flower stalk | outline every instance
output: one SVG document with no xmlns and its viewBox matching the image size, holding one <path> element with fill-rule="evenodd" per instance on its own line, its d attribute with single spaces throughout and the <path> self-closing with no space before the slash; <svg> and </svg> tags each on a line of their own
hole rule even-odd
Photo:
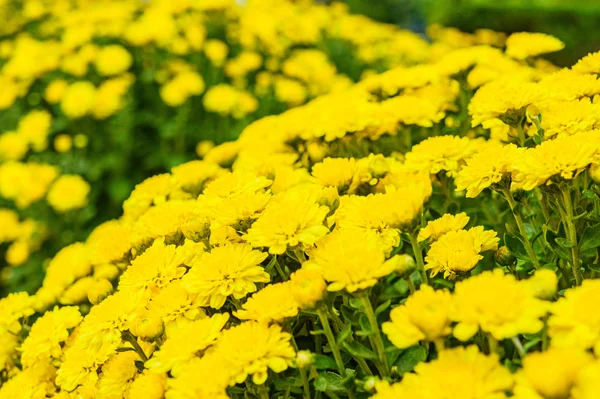
<svg viewBox="0 0 600 399">
<path fill-rule="evenodd" d="M 412 247 L 414 253 L 418 271 L 421 278 L 421 284 L 428 284 L 428 279 L 427 274 L 425 270 L 424 259 L 423 260 L 422 250 L 419 243 L 417 239 L 417 232 L 415 231 L 411 233 L 410 232 L 409 237 L 410 243 Z"/>
<path fill-rule="evenodd" d="M 571 244 L 570 252 L 571 256 L 571 262 L 572 272 L 575 279 L 576 285 L 581 285 L 583 278 L 581 270 L 581 262 L 579 256 L 577 233 L 574 222 L 573 207 L 570 189 L 563 187 L 561 187 L 562 198 L 565 212 L 564 217 L 565 228 L 568 240 Z"/>
<path fill-rule="evenodd" d="M 368 293 L 366 290 L 358 294 L 361 300 L 366 314 L 372 329 L 374 333 L 374 337 L 372 337 L 372 341 L 377 353 L 381 366 L 382 377 L 389 377 L 389 368 L 384 344 L 381 333 L 374 310 L 368 295 Z"/>
<path fill-rule="evenodd" d="M 539 269 L 541 266 L 534 249 L 532 244 L 527 235 L 525 228 L 524 222 L 521 214 L 517 208 L 517 204 L 508 187 L 501 190 L 510 207 L 512 213 L 516 222 L 517 226 L 527 253 L 531 260 L 535 269 Z"/>
</svg>

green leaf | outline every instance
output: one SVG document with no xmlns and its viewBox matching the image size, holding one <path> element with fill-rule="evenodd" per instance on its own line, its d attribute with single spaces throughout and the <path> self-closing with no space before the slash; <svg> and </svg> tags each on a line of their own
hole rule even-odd
<svg viewBox="0 0 600 399">
<path fill-rule="evenodd" d="M 355 309 L 360 310 L 364 307 L 363 306 L 361 298 L 350 298 L 349 301 L 350 306 Z"/>
<path fill-rule="evenodd" d="M 347 323 L 358 324 L 358 313 L 353 309 L 348 306 L 345 305 L 341 305 L 340 312 L 341 310 L 342 315 Z"/>
<path fill-rule="evenodd" d="M 343 346 L 352 356 L 364 358 L 364 359 L 377 360 L 378 358 L 376 354 L 371 350 L 366 347 L 360 343 L 356 341 L 352 341 L 350 342 L 344 342 Z"/>
<path fill-rule="evenodd" d="M 589 190 L 585 189 L 587 190 L 583 190 L 582 194 L 583 196 L 583 198 L 589 199 L 593 199 L 597 198 L 596 194 L 593 191 Z"/>
<path fill-rule="evenodd" d="M 118 348 L 117 347 L 116 352 L 121 352 L 134 351 L 135 353 L 135 349 L 131 347 L 125 347 L 123 348 Z"/>
<path fill-rule="evenodd" d="M 360 314 L 359 319 L 359 324 L 361 328 L 361 334 L 358 335 L 365 336 L 372 335 L 374 332 L 366 315 L 367 314 Z"/>
<path fill-rule="evenodd" d="M 376 307 L 375 314 L 378 315 L 384 311 L 389 307 L 391 303 L 391 299 L 388 299 L 388 300 Z"/>
<path fill-rule="evenodd" d="M 507 247 L 509 248 L 511 253 L 518 259 L 527 261 L 530 260 L 529 256 L 521 240 L 515 236 L 506 233 L 504 236 L 504 241 Z"/>
<path fill-rule="evenodd" d="M 351 326 L 352 325 L 346 325 L 342 331 L 339 332 L 336 338 L 336 341 L 339 346 L 340 345 L 344 342 L 346 341 L 346 340 L 350 335 L 352 331 Z"/>
<path fill-rule="evenodd" d="M 588 226 L 583 233 L 580 242 L 580 251 L 584 252 L 590 249 L 600 247 L 600 223 L 592 226 Z"/>
<path fill-rule="evenodd" d="M 274 386 L 277 391 L 282 391 L 284 390 L 302 386 L 302 381 L 300 377 L 286 377 L 288 378 L 280 379 L 275 379 L 273 382 Z"/>
<path fill-rule="evenodd" d="M 144 370 L 144 362 L 140 360 L 135 360 L 134 363 L 139 372 L 143 372 Z"/>
<path fill-rule="evenodd" d="M 523 346 L 526 353 L 529 352 L 530 349 L 534 348 L 537 344 L 541 342 L 541 340 L 540 338 L 536 338 L 536 339 L 526 342 Z"/>
<path fill-rule="evenodd" d="M 397 368 L 397 370 L 400 376 L 408 372 L 412 371 L 417 364 L 421 362 L 426 360 L 427 354 L 425 348 L 419 345 L 416 345 L 405 350 L 394 364 Z"/>
<path fill-rule="evenodd" d="M 320 354 L 315 354 L 315 360 L 314 365 L 316 369 L 322 370 L 326 369 L 337 370 L 337 365 L 335 361 L 335 360 L 328 356 Z"/>
<path fill-rule="evenodd" d="M 575 243 L 572 242 L 567 239 L 559 237 L 555 239 L 555 242 L 562 247 L 567 249 L 571 248 L 575 246 Z"/>
<path fill-rule="evenodd" d="M 546 230 L 545 234 L 545 238 L 549 248 L 561 258 L 567 260 L 571 259 L 569 251 L 567 249 L 563 248 L 556 243 L 556 239 L 558 238 L 554 232 L 550 230 Z"/>
<path fill-rule="evenodd" d="M 326 392 L 331 392 L 337 394 L 343 394 L 347 391 L 344 386 L 342 377 L 337 374 L 329 372 L 324 373 L 320 373 L 318 377 L 315 379 L 314 386 L 317 391 Z"/>
</svg>

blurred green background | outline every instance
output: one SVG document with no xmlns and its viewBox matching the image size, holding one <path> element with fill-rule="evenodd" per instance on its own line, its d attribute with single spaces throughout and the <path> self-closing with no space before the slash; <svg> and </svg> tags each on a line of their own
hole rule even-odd
<svg viewBox="0 0 600 399">
<path fill-rule="evenodd" d="M 424 32 L 427 25 L 434 23 L 455 27 L 466 32 L 472 32 L 476 29 L 487 28 L 508 33 L 524 31 L 541 32 L 554 35 L 565 42 L 566 47 L 563 51 L 547 56 L 548 59 L 561 66 L 569 66 L 583 56 L 600 48 L 600 0 L 345 0 L 353 12 L 363 14 L 380 21 L 391 23 L 419 32 Z"/>
</svg>

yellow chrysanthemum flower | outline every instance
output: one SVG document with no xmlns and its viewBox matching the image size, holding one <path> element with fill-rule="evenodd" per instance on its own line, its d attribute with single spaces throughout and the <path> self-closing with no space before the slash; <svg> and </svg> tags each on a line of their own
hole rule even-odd
<svg viewBox="0 0 600 399">
<path fill-rule="evenodd" d="M 524 282 L 519 282 L 513 275 L 505 275 L 501 269 L 490 270 L 456 283 L 450 315 L 451 320 L 458 322 L 452 334 L 461 341 L 469 340 L 479 329 L 492 335 L 495 339 L 502 340 L 526 333 L 534 334 L 540 331 L 544 325 L 541 319 L 548 312 L 550 304 L 535 297 Z"/>
<path fill-rule="evenodd" d="M 99 304 L 92 307 L 90 312 L 79 326 L 73 340 L 64 352 L 64 360 L 56 373 L 56 385 L 67 391 L 72 391 L 81 385 L 85 386 L 94 385 L 98 381 L 97 369 L 104 364 L 122 343 L 122 331 L 129 329 L 132 317 L 140 307 L 139 299 L 130 294 L 119 292 L 107 298 Z M 118 313 L 114 309 L 119 309 Z"/>
<path fill-rule="evenodd" d="M 404 304 L 392 309 L 390 316 L 390 321 L 382 324 L 382 330 L 396 347 L 404 349 L 414 345 L 423 339 L 432 342 L 443 338 L 451 333 L 449 314 L 451 305 L 451 293 L 446 290 L 434 290 L 430 286 L 422 285 L 418 291 L 410 296 Z"/>
<path fill-rule="evenodd" d="M 252 381 L 259 386 L 266 381 L 269 369 L 276 373 L 284 371 L 293 364 L 295 357 L 295 352 L 290 343 L 291 334 L 280 331 L 281 327 L 277 325 L 269 325 L 252 321 L 248 321 L 223 332 L 222 336 L 218 340 L 214 352 L 215 356 L 219 357 L 225 361 L 229 368 L 228 372 L 232 375 L 231 384 L 244 382 L 248 376 L 252 374 Z"/>
<path fill-rule="evenodd" d="M 52 124 L 52 115 L 48 112 L 44 110 L 35 110 L 30 112 L 20 120 L 16 131 L 25 138 L 35 151 L 44 151 L 47 147 L 47 140 Z"/>
<path fill-rule="evenodd" d="M 194 320 L 205 317 L 205 314 L 201 307 L 207 306 L 207 298 L 191 293 L 182 286 L 181 280 L 175 280 L 162 289 L 158 293 L 147 306 L 148 312 L 152 316 L 161 318 L 168 328 L 169 323 L 176 323 L 181 320 Z"/>
<path fill-rule="evenodd" d="M 544 184 L 550 184 L 553 178 L 572 179 L 592 163 L 597 163 L 599 155 L 600 130 L 596 130 L 563 137 L 553 140 L 545 141 L 536 147 L 527 149 L 513 160 L 513 180 L 512 188 L 518 189 L 529 190 Z"/>
<path fill-rule="evenodd" d="M 23 159 L 29 150 L 29 144 L 27 138 L 17 132 L 4 132 L 0 137 L 0 160 L 9 160 L 18 161 Z"/>
<path fill-rule="evenodd" d="M 159 348 L 144 365 L 153 373 L 158 373 L 167 372 L 171 370 L 176 374 L 179 367 L 184 367 L 186 363 L 195 357 L 197 353 L 204 350 L 213 344 L 219 336 L 221 331 L 229 319 L 229 313 L 223 314 L 215 314 L 211 318 L 207 318 L 188 323 L 184 323 L 172 329 L 168 337 Z"/>
<path fill-rule="evenodd" d="M 164 398 L 164 395 L 167 383 L 167 375 L 164 373 L 158 373 L 146 372 L 137 376 L 135 379 L 129 386 L 129 391 L 128 393 L 130 398 L 160 399 Z"/>
<path fill-rule="evenodd" d="M 18 293 L 12 293 L 0 300 L 0 328 L 5 329 L 15 334 L 19 333 L 21 329 L 21 324 L 19 323 L 19 319 L 30 316 L 35 313 L 34 308 L 35 298 L 30 296 L 25 292 L 20 292 Z"/>
<path fill-rule="evenodd" d="M 131 249 L 131 245 L 129 237 L 130 235 L 128 227 L 120 221 L 115 220 L 111 220 L 101 224 L 94 229 L 86 241 L 86 245 L 89 250 L 89 257 L 94 265 L 114 262 L 123 259 Z"/>
<path fill-rule="evenodd" d="M 326 187 L 331 186 L 336 187 L 340 194 L 347 193 L 352 194 L 351 185 L 359 169 L 357 164 L 354 158 L 325 158 L 322 162 L 315 164 L 312 169 L 312 176 L 316 178 L 318 183 Z"/>
<path fill-rule="evenodd" d="M 499 144 L 491 144 L 467 160 L 466 164 L 458 173 L 455 180 L 457 190 L 467 190 L 466 196 L 470 198 L 476 197 L 485 189 L 490 187 L 499 182 L 506 177 L 512 172 L 512 165 L 514 161 L 523 151 L 512 144 L 505 145 Z"/>
<path fill-rule="evenodd" d="M 596 74 L 600 73 L 600 51 L 596 51 L 598 52 L 591 53 L 580 59 L 571 69 L 575 72 L 585 74 Z"/>
<path fill-rule="evenodd" d="M 92 83 L 85 81 L 80 81 L 72 84 L 67 88 L 61 100 L 61 108 L 65 115 L 71 119 L 78 119 L 88 114 L 92 111 L 96 101 L 96 88 Z"/>
<path fill-rule="evenodd" d="M 578 376 L 584 368 L 592 363 L 593 357 L 589 354 L 581 351 L 564 349 L 551 348 L 546 351 L 528 354 L 523 360 L 523 369 L 517 373 L 513 397 L 516 399 L 545 399 L 575 397 L 570 395 L 573 388 L 577 383 Z"/>
<path fill-rule="evenodd" d="M 596 360 L 595 362 L 589 365 L 579 372 L 576 384 L 572 389 L 571 392 L 573 399 L 592 399 L 600 397 L 600 382 L 598 379 L 598 375 L 600 375 L 600 361 Z"/>
<path fill-rule="evenodd" d="M 46 88 L 44 92 L 44 98 L 47 102 L 51 104 L 55 104 L 59 103 L 62 99 L 67 90 L 68 86 L 68 82 L 63 79 L 56 79 L 51 82 Z"/>
<path fill-rule="evenodd" d="M 182 266 L 185 255 L 174 245 L 165 245 L 164 239 L 157 239 L 145 252 L 133 260 L 130 267 L 121 275 L 118 287 L 120 291 L 150 296 L 157 293 L 166 285 L 173 280 L 181 278 L 186 271 L 185 267 Z"/>
<path fill-rule="evenodd" d="M 460 230 L 466 226 L 470 218 L 463 212 L 455 215 L 446 214 L 435 220 L 429 222 L 425 227 L 420 229 L 417 238 L 419 242 L 429 239 L 430 244 L 448 232 Z"/>
<path fill-rule="evenodd" d="M 469 139 L 465 137 L 451 136 L 440 136 L 438 137 L 431 137 L 416 145 L 406 155 L 405 165 L 410 169 L 417 171 L 427 170 L 432 174 L 436 174 L 442 171 L 446 172 L 447 175 L 452 176 L 457 173 L 466 158 L 470 156 L 476 149 Z"/>
<path fill-rule="evenodd" d="M 118 353 L 114 355 L 104 364 L 96 386 L 98 390 L 97 398 L 110 398 L 122 395 L 123 392 L 128 390 L 130 385 L 139 372 L 135 364 L 139 357 L 135 352 L 128 351 Z"/>
<path fill-rule="evenodd" d="M 338 291 L 344 289 L 350 292 L 370 287 L 376 284 L 379 279 L 395 271 L 401 263 L 401 258 L 396 256 L 386 260 L 386 248 L 382 243 L 378 235 L 373 231 L 361 229 L 343 228 L 336 230 L 317 242 L 316 248 L 307 251 L 310 259 L 304 267 L 318 269 L 329 284 L 327 290 L 332 291 Z"/>
<path fill-rule="evenodd" d="M 202 358 L 195 357 L 183 365 L 177 368 L 176 372 L 171 373 L 173 378 L 168 379 L 168 388 L 166 397 L 170 399 L 230 399 L 225 391 L 230 383 L 234 370 L 230 369 L 229 366 L 224 358 L 213 352 L 208 351 Z"/>
<path fill-rule="evenodd" d="M 511 34 L 506 40 L 506 54 L 516 59 L 522 60 L 530 57 L 562 50 L 565 46 L 563 42 L 553 36 L 541 33 L 520 32 Z"/>
<path fill-rule="evenodd" d="M 552 345 L 557 347 L 583 349 L 593 348 L 596 354 L 600 354 L 600 314 L 594 310 L 596 304 L 600 297 L 600 280 L 584 280 L 580 287 L 572 288 L 567 290 L 563 298 L 561 298 L 551 306 L 551 315 L 548 321 L 549 335 L 552 339 Z"/>
<path fill-rule="evenodd" d="M 292 295 L 295 301 L 301 309 L 309 309 L 314 307 L 318 301 L 322 299 L 326 293 L 327 285 L 321 273 L 317 270 L 303 267 L 295 272 L 290 276 L 291 288 Z"/>
<path fill-rule="evenodd" d="M 137 185 L 123 205 L 124 216 L 129 219 L 134 220 L 143 214 L 151 206 L 160 204 L 165 202 L 168 196 L 176 190 L 177 184 L 172 175 L 168 174 L 161 174 L 150 177 Z"/>
<path fill-rule="evenodd" d="M 288 191 L 276 197 L 268 204 L 263 213 L 248 231 L 245 240 L 255 247 L 268 247 L 271 254 L 283 254 L 290 247 L 300 246 L 304 248 L 311 246 L 330 231 L 324 224 L 324 220 L 329 211 L 329 207 L 317 204 L 318 199 L 313 191 L 306 191 L 298 189 Z"/>
<path fill-rule="evenodd" d="M 210 306 L 217 309 L 222 307 L 229 296 L 240 299 L 257 290 L 256 283 L 267 283 L 271 280 L 260 263 L 266 259 L 267 254 L 253 249 L 250 245 L 225 243 L 227 244 L 213 249 L 209 252 L 203 254 L 191 264 L 192 268 L 182 279 L 182 285 L 187 288 L 190 292 L 195 293 L 209 301 Z"/>
<path fill-rule="evenodd" d="M 268 285 L 250 297 L 242 307 L 242 309 L 234 312 L 234 316 L 242 320 L 253 320 L 263 323 L 278 322 L 290 317 L 295 317 L 298 313 L 299 307 L 292 294 L 290 281 Z"/>
<path fill-rule="evenodd" d="M 445 277 L 455 278 L 456 274 L 470 272 L 483 257 L 481 253 L 487 251 L 497 249 L 499 240 L 495 231 L 485 231 L 482 225 L 466 230 L 451 231 L 443 235 L 436 241 L 431 246 L 425 259 L 426 264 L 424 269 L 432 271 L 430 275 L 434 276 L 443 271 Z"/>
<path fill-rule="evenodd" d="M 391 399 L 406 397 L 417 399 L 450 398 L 489 399 L 501 399 L 506 397 L 505 392 L 511 389 L 513 385 L 513 378 L 509 370 L 501 366 L 497 354 L 485 355 L 480 352 L 476 346 L 470 346 L 466 348 L 460 347 L 440 352 L 437 359 L 426 363 L 420 363 L 415 368 L 414 373 L 405 374 L 402 381 L 391 386 L 386 383 L 380 383 L 377 387 L 377 394 L 371 398 L 375 399 Z"/>
<path fill-rule="evenodd" d="M 61 345 L 66 341 L 69 335 L 69 330 L 77 326 L 82 319 L 77 307 L 70 306 L 60 308 L 56 307 L 51 311 L 47 312 L 34 323 L 29 334 L 19 349 L 22 351 L 21 360 L 23 367 L 29 367 L 37 362 L 46 362 L 52 359 L 60 359 L 62 354 L 62 349 Z"/>
<path fill-rule="evenodd" d="M 95 60 L 96 69 L 100 75 L 107 76 L 118 75 L 128 70 L 131 66 L 133 62 L 133 58 L 129 52 L 123 47 L 119 45 L 109 45 L 102 48 L 98 53 Z"/>
<path fill-rule="evenodd" d="M 47 197 L 48 203 L 58 212 L 63 213 L 72 210 L 81 208 L 87 205 L 89 193 L 91 189 L 90 185 L 79 175 L 62 175 L 53 183 L 48 192 Z"/>
<path fill-rule="evenodd" d="M 539 86 L 534 83 L 518 81 L 519 80 L 505 80 L 499 79 L 486 84 L 479 88 L 468 105 L 468 111 L 472 118 L 472 126 L 475 127 L 481 124 L 484 127 L 492 127 L 500 122 L 497 118 L 502 118 L 515 119 L 508 113 L 524 113 L 526 107 L 533 103 L 543 100 L 546 94 Z"/>
<path fill-rule="evenodd" d="M 544 130 L 544 138 L 560 137 L 590 130 L 600 127 L 600 104 L 591 102 L 590 98 L 581 98 L 583 99 L 568 101 L 554 101 L 539 107 L 540 112 L 542 116 L 541 125 Z"/>
</svg>

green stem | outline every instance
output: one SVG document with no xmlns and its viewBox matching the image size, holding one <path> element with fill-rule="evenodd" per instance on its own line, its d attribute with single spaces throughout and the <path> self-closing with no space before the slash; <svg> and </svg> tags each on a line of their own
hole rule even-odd
<svg viewBox="0 0 600 399">
<path fill-rule="evenodd" d="M 573 219 L 573 208 L 570 190 L 562 186 L 561 189 L 565 211 L 565 226 L 567 235 L 567 239 L 571 242 L 572 246 L 570 249 L 571 255 L 571 261 L 572 271 L 577 285 L 581 285 L 583 278 L 581 271 L 581 267 L 577 242 L 577 234 Z"/>
<path fill-rule="evenodd" d="M 317 308 L 317 313 L 321 322 L 324 331 L 338 368 L 340 374 L 344 379 L 346 376 L 346 372 L 339 348 L 336 341 L 331 329 L 327 315 L 323 308 Z"/>
<path fill-rule="evenodd" d="M 275 264 L 276 269 L 278 272 L 283 281 L 287 281 L 289 279 L 287 275 L 283 269 L 282 268 L 279 262 L 279 259 L 278 259 Z"/>
<path fill-rule="evenodd" d="M 368 365 L 364 359 L 360 357 L 353 357 L 366 376 L 372 376 L 373 374 Z M 343 330 L 346 326 L 340 318 L 332 311 L 330 310 L 329 315 L 339 330 L 339 331 Z M 354 341 L 352 331 L 347 339 L 350 341 Z"/>
<path fill-rule="evenodd" d="M 383 341 L 381 333 L 374 310 L 368 295 L 368 292 L 365 290 L 359 294 L 364 308 L 370 324 L 374 332 L 374 336 L 373 339 L 378 356 L 382 366 L 382 377 L 389 377 L 389 369 Z"/>
<path fill-rule="evenodd" d="M 258 396 L 262 399 L 269 399 L 269 391 L 268 387 L 264 384 L 258 386 L 258 392 L 260 396 Z"/>
<path fill-rule="evenodd" d="M 299 368 L 299 371 L 301 376 L 303 387 L 303 398 L 306 399 L 311 399 L 310 388 L 309 384 L 308 377 L 306 374 L 306 372 L 303 368 Z"/>
<path fill-rule="evenodd" d="M 408 274 L 405 278 L 409 287 L 410 293 L 411 295 L 415 293 L 416 289 L 413 280 L 412 282 L 411 274 Z"/>
<path fill-rule="evenodd" d="M 409 234 L 410 242 L 414 253 L 418 271 L 420 275 L 422 284 L 428 284 L 428 278 L 425 269 L 424 262 L 420 245 L 417 240 L 417 233 L 416 231 Z"/>
<path fill-rule="evenodd" d="M 509 188 L 505 188 L 503 191 L 504 196 L 507 201 L 508 202 L 517 225 L 520 234 L 523 240 L 524 245 L 527 252 L 532 262 L 535 269 L 539 269 L 541 266 L 526 232 L 522 216 L 518 210 L 517 207 L 516 201 L 515 201 Z"/>
<path fill-rule="evenodd" d="M 521 342 L 517 336 L 515 336 L 511 338 L 511 339 L 517 350 L 521 359 L 525 356 L 525 350 Z"/>
<path fill-rule="evenodd" d="M 487 334 L 488 345 L 489 349 L 489 354 L 497 354 L 498 352 L 498 343 L 496 339 L 490 334 Z"/>
<path fill-rule="evenodd" d="M 138 343 L 136 338 L 128 331 L 124 331 L 126 332 L 122 332 L 122 339 L 131 344 L 134 350 L 140 357 L 144 363 L 149 360 L 148 359 L 143 350 Z"/>
<path fill-rule="evenodd" d="M 518 136 L 519 146 L 521 147 L 525 147 L 526 138 L 525 135 L 522 124 L 522 120 L 517 124 L 516 128 Z"/>
</svg>

